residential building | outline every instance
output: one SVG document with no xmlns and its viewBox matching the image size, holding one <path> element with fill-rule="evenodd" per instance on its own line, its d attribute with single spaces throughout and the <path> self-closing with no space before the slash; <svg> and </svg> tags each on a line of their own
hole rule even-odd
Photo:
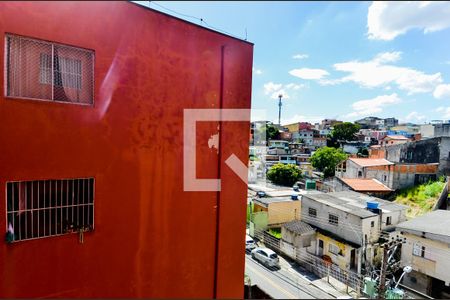
<svg viewBox="0 0 450 300">
<path fill-rule="evenodd" d="M 433 124 L 423 124 L 419 126 L 419 132 L 421 133 L 422 137 L 426 139 L 435 137 L 435 125 Z"/>
<path fill-rule="evenodd" d="M 389 128 L 393 127 L 398 126 L 398 119 L 391 117 L 392 118 L 388 118 L 384 119 L 384 126 L 385 128 Z"/>
<path fill-rule="evenodd" d="M 299 220 L 293 220 L 295 221 L 288 222 L 282 225 L 281 230 L 281 235 L 280 250 L 292 258 L 297 258 L 297 249 L 305 249 L 311 246 L 313 240 L 315 240 L 316 230 L 311 226 L 307 223 Z"/>
<path fill-rule="evenodd" d="M 360 274 L 363 263 L 363 251 L 366 262 L 372 262 L 377 250 L 377 242 L 380 236 L 380 231 L 392 231 L 397 224 L 406 220 L 406 206 L 396 204 L 388 201 L 351 191 L 307 194 L 302 196 L 302 205 L 301 220 L 317 229 L 317 239 L 311 243 L 314 254 L 321 257 L 325 255 L 329 257 L 331 261 L 344 269 L 356 269 Z"/>
<path fill-rule="evenodd" d="M 327 139 L 323 137 L 313 137 L 311 145 L 317 149 L 318 148 L 325 147 L 327 144 Z"/>
<path fill-rule="evenodd" d="M 436 210 L 403 223 L 398 224 L 396 228 L 407 241 L 402 245 L 401 256 L 401 266 L 411 266 L 413 271 L 405 276 L 403 280 L 403 284 L 421 292 L 425 293 L 434 298 L 446 299 L 450 298 L 450 259 L 450 211 L 446 210 Z"/>
<path fill-rule="evenodd" d="M 379 143 L 387 135 L 387 131 L 383 130 L 372 130 L 369 135 L 371 138 L 377 140 Z"/>
<path fill-rule="evenodd" d="M 437 178 L 438 168 L 439 167 L 438 163 L 421 164 L 413 163 L 395 163 L 383 158 L 350 158 L 339 164 L 336 168 L 335 176 L 342 179 L 346 178 L 351 179 L 375 179 L 385 185 L 390 189 L 395 190 L 408 187 L 426 182 Z"/>
<path fill-rule="evenodd" d="M 417 164 L 427 164 L 434 163 L 438 164 L 438 175 L 450 175 L 450 160 L 449 156 L 450 152 L 450 137 L 438 137 L 395 145 L 382 148 L 379 151 L 381 156 L 384 152 L 384 158 L 394 163 Z"/>
<path fill-rule="evenodd" d="M 268 145 L 270 150 L 271 149 L 289 149 L 289 142 L 284 140 L 269 140 Z"/>
<path fill-rule="evenodd" d="M 422 135 L 422 137 L 426 138 L 430 138 L 444 136 L 450 136 L 450 122 L 445 122 L 447 123 L 441 122 L 443 123 L 431 124 L 426 124 L 420 125 L 420 129 L 419 130 Z"/>
<path fill-rule="evenodd" d="M 285 125 L 283 126 L 288 129 L 288 131 L 292 133 L 297 132 L 301 130 L 310 130 L 314 127 L 311 123 L 307 122 L 298 122 L 294 123 Z"/>
<path fill-rule="evenodd" d="M 253 236 L 260 234 L 265 230 L 269 228 L 280 228 L 282 224 L 295 220 L 300 220 L 300 216 L 301 204 L 297 197 L 293 196 L 293 194 L 298 195 L 291 189 L 286 189 L 284 190 L 279 190 L 268 192 L 267 191 L 265 196 L 256 196 L 252 198 L 253 208 L 250 224 L 250 235 Z"/>
<path fill-rule="evenodd" d="M 383 120 L 377 117 L 369 116 L 371 117 L 366 117 L 362 119 L 358 120 L 357 119 L 354 123 L 360 125 L 362 129 L 377 129 L 379 125 L 378 126 L 377 121 L 381 120 Z"/>
<path fill-rule="evenodd" d="M 362 129 L 384 129 L 393 127 L 398 125 L 398 120 L 395 118 L 386 118 L 384 119 L 376 117 L 370 116 L 371 117 L 366 117 L 362 119 L 358 120 L 355 121 L 355 123 L 360 125 Z"/>
<path fill-rule="evenodd" d="M 313 139 L 314 131 L 310 129 L 303 129 L 296 132 L 293 132 L 292 137 L 293 142 L 299 143 L 303 143 L 307 146 L 311 146 L 313 143 Z"/>
<path fill-rule="evenodd" d="M 417 125 L 412 123 L 405 123 L 407 124 L 403 124 L 395 126 L 390 128 L 390 130 L 394 132 L 398 132 L 398 134 L 406 135 L 411 134 L 415 134 L 419 132 L 419 128 L 421 128 Z M 392 136 L 392 132 L 387 134 L 391 134 Z"/>
<path fill-rule="evenodd" d="M 332 130 L 330 128 L 327 128 L 323 129 L 319 129 L 319 133 L 320 137 L 322 137 L 326 138 L 327 137 L 331 134 Z"/>
<path fill-rule="evenodd" d="M 380 144 L 383 146 L 384 146 L 399 144 L 405 143 L 411 140 L 402 135 L 387 135 L 381 140 Z"/>
<path fill-rule="evenodd" d="M 186 109 L 221 108 L 250 108 L 253 44 L 130 2 L 4 2 L 0 2 L 1 60 L 1 81 L 0 108 L 2 152 L 0 162 L 1 228 L 9 234 L 0 247 L 0 298 L 243 298 L 246 184 L 222 164 L 231 152 L 244 162 L 248 159 L 249 122 L 222 122 L 220 147 L 217 151 L 208 147 L 208 139 L 217 133 L 217 121 L 197 123 L 197 151 L 195 168 L 198 178 L 220 178 L 220 192 L 190 191 L 183 184 L 183 114 Z M 221 171 L 229 174 L 221 178 Z"/>
<path fill-rule="evenodd" d="M 332 127 L 336 125 L 337 124 L 341 124 L 342 122 L 343 121 L 339 121 L 335 119 L 325 119 L 321 121 L 321 128 L 323 129 Z"/>
</svg>

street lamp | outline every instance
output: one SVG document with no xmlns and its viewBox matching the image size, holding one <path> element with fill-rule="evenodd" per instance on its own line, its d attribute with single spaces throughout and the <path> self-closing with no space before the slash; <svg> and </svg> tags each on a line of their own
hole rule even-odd
<svg viewBox="0 0 450 300">
<path fill-rule="evenodd" d="M 395 289 L 397 288 L 405 274 L 410 273 L 412 271 L 412 267 L 410 266 L 406 266 L 403 268 L 403 272 L 400 277 L 397 283 L 394 288 Z"/>
<path fill-rule="evenodd" d="M 283 95 L 281 94 L 278 95 L 279 99 L 279 105 L 278 103 L 279 109 L 279 121 L 278 123 L 281 127 L 281 115 L 282 99 Z"/>
</svg>

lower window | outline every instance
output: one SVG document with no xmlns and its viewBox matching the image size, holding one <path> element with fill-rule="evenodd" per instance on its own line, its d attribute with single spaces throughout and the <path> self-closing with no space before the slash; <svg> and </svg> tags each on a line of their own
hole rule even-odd
<svg viewBox="0 0 450 300">
<path fill-rule="evenodd" d="M 45 180 L 12 182 L 7 182 L 6 186 L 7 196 L 7 241 L 12 242 L 59 235 L 82 231 L 91 231 L 94 227 L 94 178 L 77 178 L 75 179 Z"/>
</svg>

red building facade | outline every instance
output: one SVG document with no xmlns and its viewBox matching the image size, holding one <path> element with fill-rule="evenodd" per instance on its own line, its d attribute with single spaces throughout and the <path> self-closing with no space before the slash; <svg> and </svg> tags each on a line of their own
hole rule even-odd
<svg viewBox="0 0 450 300">
<path fill-rule="evenodd" d="M 197 125 L 197 178 L 221 178 L 221 192 L 187 192 L 183 190 L 183 110 L 195 108 L 250 108 L 253 45 L 129 2 L 3 2 L 0 6 L 1 64 L 0 86 L 5 87 L 0 95 L 0 139 L 2 147 L 0 158 L 0 207 L 0 226 L 6 234 L 6 239 L 0 246 L 1 278 L 0 297 L 164 297 L 241 298 L 243 294 L 246 186 L 221 159 L 234 154 L 245 163 L 248 158 L 249 122 L 221 122 L 219 153 L 208 145 L 209 138 L 217 132 L 218 122 L 202 122 Z"/>
</svg>

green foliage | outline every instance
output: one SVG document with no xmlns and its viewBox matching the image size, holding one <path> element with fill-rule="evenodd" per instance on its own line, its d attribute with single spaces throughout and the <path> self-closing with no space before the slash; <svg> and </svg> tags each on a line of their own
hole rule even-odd
<svg viewBox="0 0 450 300">
<path fill-rule="evenodd" d="M 437 181 L 424 184 L 400 190 L 395 198 L 394 202 L 406 205 L 410 207 L 407 211 L 407 217 L 410 218 L 416 217 L 424 214 L 427 212 L 431 211 L 433 207 L 436 203 L 445 185 L 445 176 Z"/>
<path fill-rule="evenodd" d="M 251 216 L 253 211 L 253 206 L 251 201 L 247 206 L 247 222 L 248 224 L 251 220 Z"/>
<path fill-rule="evenodd" d="M 267 174 L 268 179 L 275 184 L 286 186 L 291 186 L 300 179 L 302 178 L 301 172 L 300 168 L 295 165 L 291 164 L 284 164 L 278 163 L 271 167 Z"/>
<path fill-rule="evenodd" d="M 274 229 L 270 229 L 269 228 L 268 233 L 276 238 L 281 239 L 281 229 L 277 228 L 272 228 Z"/>
<path fill-rule="evenodd" d="M 311 156 L 310 161 L 313 167 L 324 173 L 324 177 L 329 177 L 334 176 L 336 165 L 346 159 L 347 159 L 347 155 L 340 149 L 329 147 L 320 148 Z"/>
<path fill-rule="evenodd" d="M 366 156 L 366 158 L 369 154 L 369 152 L 367 148 L 359 148 L 358 150 L 358 154 L 362 156 Z"/>
<path fill-rule="evenodd" d="M 331 135 L 332 140 L 336 140 L 334 141 L 341 140 L 350 141 L 355 140 L 355 136 L 353 135 L 356 133 L 360 130 L 360 125 L 358 124 L 354 124 L 350 122 L 343 122 L 345 123 L 336 124 L 333 128 Z"/>
<path fill-rule="evenodd" d="M 272 125 L 268 124 L 266 127 L 266 135 L 267 139 L 273 140 L 271 139 L 278 139 L 279 137 L 279 130 L 277 128 Z"/>
<path fill-rule="evenodd" d="M 264 126 L 262 126 L 257 129 L 255 129 L 254 136 L 255 136 L 255 140 L 269 140 L 278 139 L 280 134 L 279 135 L 279 130 L 273 125 L 270 123 L 269 123 Z"/>
</svg>

